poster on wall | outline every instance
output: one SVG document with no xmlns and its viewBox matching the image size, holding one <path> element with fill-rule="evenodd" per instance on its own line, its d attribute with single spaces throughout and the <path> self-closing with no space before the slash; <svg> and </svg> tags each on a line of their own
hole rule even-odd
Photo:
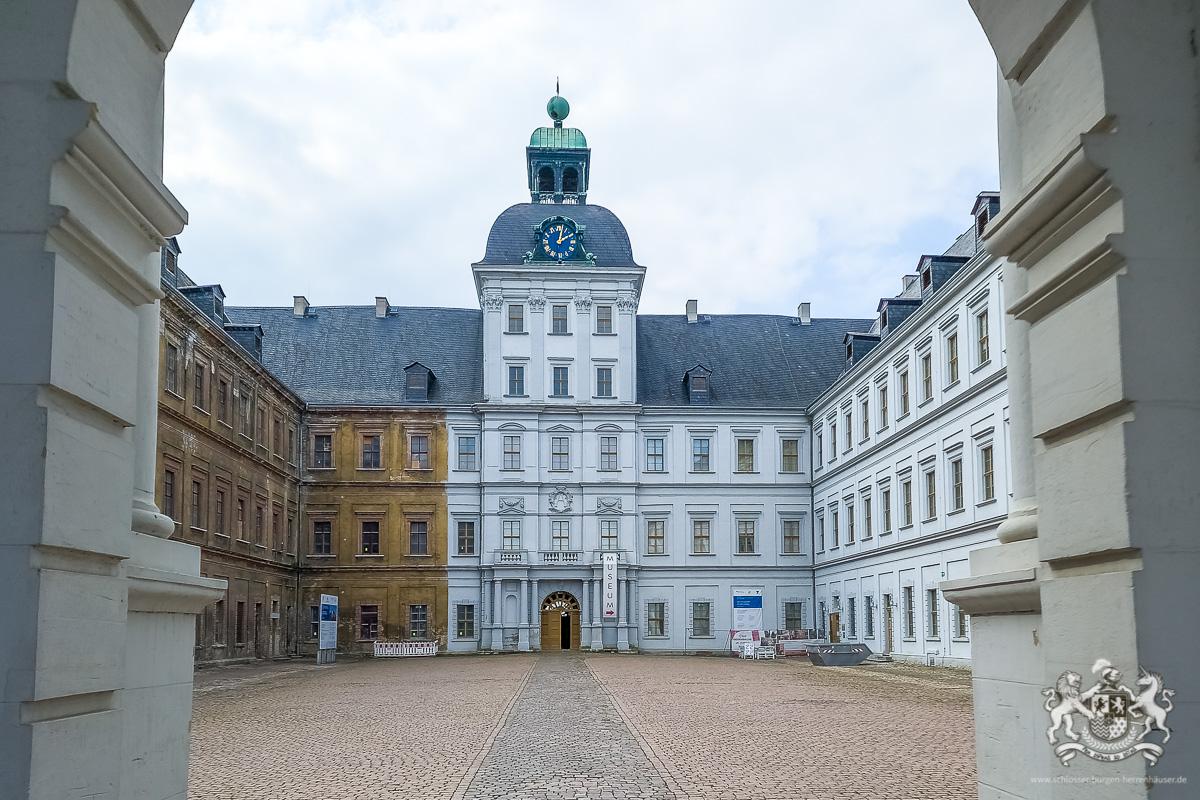
<svg viewBox="0 0 1200 800">
<path fill-rule="evenodd" d="M 318 648 L 324 650 L 337 650 L 338 599 L 336 595 L 321 594 L 320 599 L 319 628 L 319 637 Z"/>
<path fill-rule="evenodd" d="M 604 619 L 615 619 L 617 615 L 617 553 L 602 553 L 602 615 Z"/>
<path fill-rule="evenodd" d="M 747 644 L 757 645 L 760 639 L 763 622 L 763 598 L 761 589 L 734 589 L 732 597 L 731 651 L 739 651 Z"/>
</svg>

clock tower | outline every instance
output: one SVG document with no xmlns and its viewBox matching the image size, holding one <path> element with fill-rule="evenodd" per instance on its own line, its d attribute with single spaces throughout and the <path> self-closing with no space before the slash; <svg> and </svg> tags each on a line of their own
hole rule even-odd
<svg viewBox="0 0 1200 800">
<path fill-rule="evenodd" d="M 552 126 L 539 127 L 532 133 L 527 150 L 527 177 L 532 202 L 539 204 L 585 204 L 590 166 L 590 152 L 584 134 L 578 128 L 563 127 L 563 120 L 569 115 L 570 107 L 566 99 L 557 94 L 547 102 L 546 110 L 553 122 Z"/>
</svg>

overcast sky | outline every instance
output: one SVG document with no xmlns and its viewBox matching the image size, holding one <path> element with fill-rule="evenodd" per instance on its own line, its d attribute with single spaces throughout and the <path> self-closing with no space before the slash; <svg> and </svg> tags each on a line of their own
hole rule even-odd
<svg viewBox="0 0 1200 800">
<path fill-rule="evenodd" d="M 702 312 L 794 313 L 797 302 L 810 300 L 815 316 L 871 316 L 879 296 L 894 294 L 922 252 L 940 252 L 967 226 L 975 193 L 997 187 L 994 58 L 965 0 L 866 2 L 361 2 L 320 0 L 197 0 L 167 64 L 165 179 L 190 213 L 180 264 L 198 281 L 222 283 L 232 305 L 290 305 L 292 294 L 305 294 L 314 305 L 369 304 L 381 293 L 395 304 L 477 307 L 469 264 L 481 258 L 490 224 L 505 207 L 528 200 L 523 152 L 532 129 L 549 122 L 544 109 L 558 75 L 572 110 L 566 124 L 583 129 L 593 150 L 589 201 L 613 209 L 629 230 L 636 259 L 648 268 L 640 311 L 681 314 L 687 297 L 698 297 Z"/>
</svg>

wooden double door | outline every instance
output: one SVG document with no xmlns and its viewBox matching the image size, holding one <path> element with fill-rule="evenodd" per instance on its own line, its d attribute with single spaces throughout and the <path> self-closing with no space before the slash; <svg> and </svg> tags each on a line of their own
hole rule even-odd
<svg viewBox="0 0 1200 800">
<path fill-rule="evenodd" d="M 541 633 L 540 641 L 542 651 L 565 650 L 580 650 L 580 612 L 578 600 L 572 595 L 566 592 L 554 592 L 543 601 L 541 608 L 540 627 Z"/>
</svg>

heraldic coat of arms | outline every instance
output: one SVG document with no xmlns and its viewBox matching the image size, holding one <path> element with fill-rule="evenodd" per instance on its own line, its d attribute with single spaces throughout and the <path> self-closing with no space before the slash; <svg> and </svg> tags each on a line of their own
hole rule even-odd
<svg viewBox="0 0 1200 800">
<path fill-rule="evenodd" d="M 1163 747 L 1170 738 L 1171 731 L 1165 724 L 1166 716 L 1173 708 L 1173 690 L 1164 688 L 1161 675 L 1140 668 L 1134 690 L 1124 685 L 1122 673 L 1106 659 L 1097 659 L 1091 670 L 1099 679 L 1092 687 L 1082 691 L 1082 679 L 1079 673 L 1068 670 L 1060 675 L 1054 688 L 1043 689 L 1044 709 L 1050 714 L 1051 724 L 1047 731 L 1047 737 L 1057 756 L 1065 766 L 1080 752 L 1095 760 L 1113 762 L 1141 753 L 1152 766 L 1164 753 Z M 1145 739 L 1153 730 L 1162 733 L 1161 743 Z M 1062 742 L 1058 737 L 1060 732 L 1066 737 Z"/>
</svg>

